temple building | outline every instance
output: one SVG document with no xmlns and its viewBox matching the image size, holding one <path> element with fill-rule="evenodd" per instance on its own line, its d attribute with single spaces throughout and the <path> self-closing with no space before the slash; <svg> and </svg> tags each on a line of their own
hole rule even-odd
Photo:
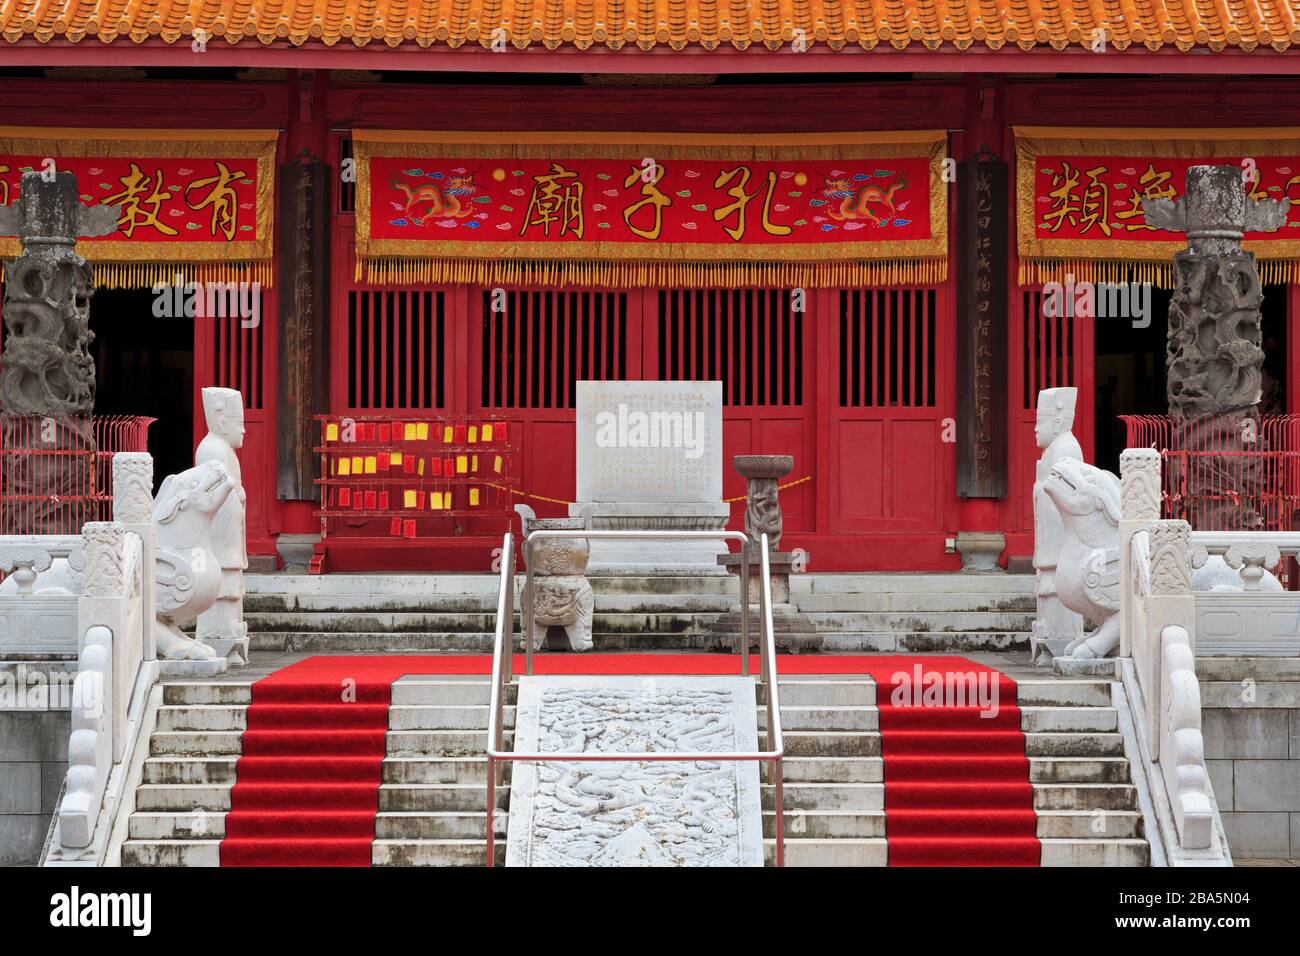
<svg viewBox="0 0 1300 956">
<path fill-rule="evenodd" d="M 982 559 L 1026 564 L 1032 550 L 1035 401 L 1041 388 L 1077 387 L 1076 433 L 1087 459 L 1115 471 L 1128 438 L 1119 416 L 1165 412 L 1165 317 L 1181 235 L 1148 224 L 1142 200 L 1179 197 L 1189 165 L 1239 164 L 1251 196 L 1300 200 L 1300 7 L 1290 0 L 1220 5 L 1177 0 L 1118 3 L 915 0 L 872 4 L 567 0 L 540 4 L 308 0 L 282 4 L 0 3 L 0 74 L 6 91 L 0 139 L 0 205 L 16 200 L 23 171 L 74 171 L 84 204 L 121 205 L 118 231 L 77 243 L 97 274 L 91 313 L 98 415 L 149 415 L 156 478 L 185 469 L 205 427 L 201 388 L 238 388 L 246 405 L 242 465 L 251 569 L 310 561 L 313 570 L 485 570 L 516 502 L 559 517 L 576 497 L 574 402 L 580 380 L 721 381 L 727 461 L 746 452 L 794 456 L 781 493 L 787 549 L 804 549 L 820 571 L 951 570 Z M 1264 411 L 1300 411 L 1289 371 L 1300 363 L 1288 319 L 1299 303 L 1300 211 L 1278 232 L 1246 236 L 1264 281 Z M 742 499 L 745 479 L 727 465 L 722 497 Z M 17 239 L 0 237 L 0 257 L 18 253 Z"/>
</svg>

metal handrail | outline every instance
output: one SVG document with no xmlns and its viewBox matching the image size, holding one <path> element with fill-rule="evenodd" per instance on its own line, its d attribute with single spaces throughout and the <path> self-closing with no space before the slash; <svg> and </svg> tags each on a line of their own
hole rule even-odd
<svg viewBox="0 0 1300 956">
<path fill-rule="evenodd" d="M 487 866 L 495 866 L 495 811 L 496 788 L 504 783 L 504 762 L 672 761 L 685 762 L 702 760 L 770 762 L 774 794 L 776 865 L 784 867 L 783 760 L 784 746 L 776 668 L 768 540 L 766 533 L 760 538 L 761 578 L 759 605 L 762 628 L 760 647 L 760 680 L 766 692 L 768 750 L 751 752 L 572 752 L 522 753 L 504 750 L 504 682 L 513 679 L 513 583 L 514 573 L 512 536 L 506 533 L 503 540 L 501 580 L 493 659 L 491 698 L 487 736 Z M 749 569 L 751 541 L 743 532 L 717 531 L 641 531 L 537 530 L 525 536 L 525 585 L 520 608 L 526 654 L 526 673 L 532 675 L 533 642 L 532 637 L 532 558 L 535 539 L 736 540 L 741 544 L 741 644 L 742 676 L 749 676 Z"/>
</svg>

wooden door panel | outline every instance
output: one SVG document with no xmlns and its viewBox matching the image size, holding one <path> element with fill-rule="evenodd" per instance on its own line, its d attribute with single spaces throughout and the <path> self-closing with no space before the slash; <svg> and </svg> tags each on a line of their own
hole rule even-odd
<svg viewBox="0 0 1300 956">
<path fill-rule="evenodd" d="M 796 461 L 785 483 L 813 473 L 816 458 L 813 396 L 811 390 L 812 342 L 815 314 L 802 309 L 815 305 L 815 299 L 788 289 L 764 288 L 710 289 L 670 289 L 647 290 L 644 296 L 643 359 L 647 378 L 671 381 L 697 380 L 722 382 L 723 399 L 723 498 L 744 496 L 747 483 L 732 467 L 732 457 L 743 454 L 791 454 Z M 812 531 L 815 527 L 815 485 L 808 481 L 780 492 L 785 530 Z M 732 508 L 731 528 L 743 529 L 743 506 Z"/>
<path fill-rule="evenodd" d="M 831 396 L 832 528 L 838 532 L 942 532 L 951 458 L 943 444 L 944 422 L 941 413 L 945 400 L 941 358 L 950 348 L 950 334 L 940 317 L 938 289 L 916 287 L 840 290 L 829 297 L 835 311 L 826 325 L 833 348 Z"/>
</svg>

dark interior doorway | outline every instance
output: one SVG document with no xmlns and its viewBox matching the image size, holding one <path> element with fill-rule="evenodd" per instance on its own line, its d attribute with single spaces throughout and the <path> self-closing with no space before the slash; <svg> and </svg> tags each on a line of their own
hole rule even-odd
<svg viewBox="0 0 1300 956">
<path fill-rule="evenodd" d="M 1095 464 L 1118 474 L 1120 453 L 1126 446 L 1126 428 L 1117 416 L 1131 414 L 1163 414 L 1167 413 L 1165 359 L 1168 308 L 1173 291 L 1157 288 L 1152 290 L 1150 326 L 1134 329 L 1132 320 L 1123 318 L 1097 318 L 1095 324 Z M 1287 323 L 1287 288 L 1281 284 L 1264 286 L 1261 314 L 1265 356 L 1261 410 L 1264 414 L 1281 414 L 1286 411 Z"/>
<path fill-rule="evenodd" d="M 153 315 L 154 294 L 148 289 L 97 289 L 91 304 L 91 329 L 95 332 L 94 353 L 97 380 L 96 415 L 149 415 L 159 420 L 150 427 L 149 449 L 154 457 L 155 491 L 165 476 L 187 469 L 193 462 L 194 440 L 194 320 L 188 317 L 160 318 Z"/>
</svg>

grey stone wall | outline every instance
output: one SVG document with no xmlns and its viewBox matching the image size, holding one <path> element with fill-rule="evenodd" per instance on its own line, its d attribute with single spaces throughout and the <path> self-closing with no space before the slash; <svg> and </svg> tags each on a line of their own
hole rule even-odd
<svg viewBox="0 0 1300 956">
<path fill-rule="evenodd" d="M 1300 859 L 1300 658 L 1205 658 L 1196 661 L 1202 692 L 1202 714 L 1206 762 L 1234 859 Z"/>
<path fill-rule="evenodd" d="M 22 686 L 17 686 L 18 700 L 13 699 L 19 665 L 0 661 L 0 680 L 9 682 L 0 689 L 0 758 L 0 865 L 31 865 L 37 862 L 67 770 L 67 748 L 70 729 L 70 715 L 66 701 L 45 699 L 36 703 Z M 28 668 L 44 668 L 50 665 L 26 664 Z"/>
</svg>

